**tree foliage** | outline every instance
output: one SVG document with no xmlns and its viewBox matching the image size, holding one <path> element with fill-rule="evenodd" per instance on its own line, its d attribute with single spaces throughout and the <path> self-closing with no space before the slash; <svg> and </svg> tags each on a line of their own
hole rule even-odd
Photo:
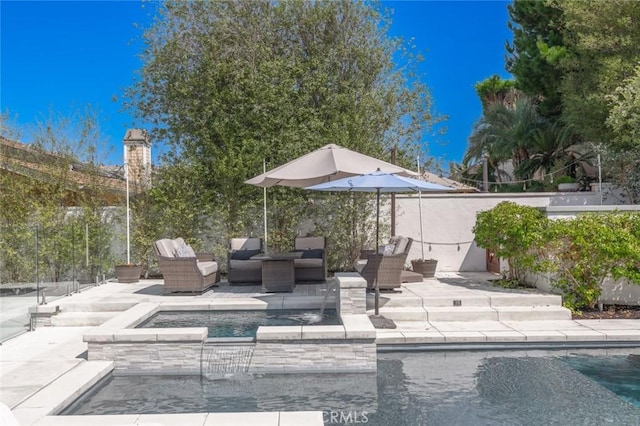
<svg viewBox="0 0 640 426">
<path fill-rule="evenodd" d="M 540 107 L 541 114 L 546 117 L 558 117 L 562 111 L 560 85 L 564 71 L 559 65 L 559 61 L 566 53 L 563 35 L 563 10 L 549 1 L 531 0 L 516 0 L 511 4 L 507 6 L 510 18 L 508 25 L 513 33 L 513 44 L 506 43 L 507 52 L 506 69 L 513 74 L 516 79 L 515 86 L 529 96 L 541 98 Z"/>
<path fill-rule="evenodd" d="M 8 145 L 0 149 L 0 185 L 3 189 L 0 193 L 0 265 L 2 281 L 19 282 L 33 282 L 36 263 L 36 236 L 38 253 L 38 268 L 41 279 L 53 281 L 69 280 L 76 270 L 76 278 L 92 281 L 110 268 L 112 264 L 109 254 L 110 233 L 103 219 L 103 212 L 106 190 L 103 184 L 104 176 L 100 171 L 98 155 L 101 139 L 95 113 L 90 108 L 67 117 L 53 112 L 37 121 L 31 133 L 34 140 L 28 150 L 14 150 Z M 11 140 L 19 133 L 13 130 L 7 116 L 2 116 L 2 136 Z M 73 178 L 74 170 L 82 166 L 82 180 Z M 40 167 L 36 168 L 25 166 L 30 162 L 38 163 Z"/>
<path fill-rule="evenodd" d="M 474 230 L 477 246 L 494 250 L 496 255 L 508 261 L 508 280 L 521 279 L 524 271 L 551 273 L 552 285 L 563 293 L 563 305 L 575 311 L 586 308 L 593 308 L 602 293 L 602 286 L 606 279 L 622 280 L 640 285 L 640 214 L 613 212 L 601 214 L 584 214 L 571 219 L 549 220 L 536 208 L 518 205 L 511 202 L 503 202 L 489 210 L 478 213 Z"/>
<path fill-rule="evenodd" d="M 263 160 L 272 168 L 328 143 L 334 143 L 378 157 L 395 144 L 404 152 L 414 152 L 423 135 L 437 120 L 431 113 L 431 96 L 414 69 L 418 59 L 401 41 L 387 36 L 388 22 L 375 6 L 366 2 L 339 1 L 331 2 L 275 2 L 242 0 L 207 2 L 165 1 L 155 22 L 144 34 L 143 66 L 136 82 L 128 91 L 128 105 L 139 117 L 152 124 L 154 140 L 167 142 L 173 148 L 164 159 L 167 168 L 180 171 L 182 185 L 166 174 L 157 181 L 158 193 L 167 199 L 183 200 L 195 212 L 217 218 L 219 231 L 225 238 L 257 231 L 255 205 L 261 202 L 262 190 L 242 183 L 247 179 L 262 172 Z M 301 190 L 286 188 L 268 189 L 270 205 L 270 240 L 279 244 L 292 241 L 299 222 L 304 219 L 309 196 Z M 179 191 L 191 194 L 181 199 Z"/>
<path fill-rule="evenodd" d="M 609 144 L 617 139 L 606 123 L 612 109 L 608 99 L 622 82 L 634 75 L 635 68 L 640 62 L 640 2 L 623 0 L 612 0 L 601 2 L 588 2 L 576 0 L 560 1 L 555 0 L 553 4 L 562 10 L 564 22 L 564 43 L 567 48 L 567 54 L 561 63 L 565 72 L 561 89 L 564 107 L 563 115 L 566 122 L 572 124 L 587 141 Z"/>
<path fill-rule="evenodd" d="M 548 261 L 548 271 L 555 273 L 555 286 L 563 292 L 565 305 L 576 312 L 584 308 L 593 308 L 602 292 L 602 286 L 607 278 L 619 279 L 623 278 L 640 285 L 640 214 L 624 214 L 615 212 L 604 214 L 584 214 L 569 220 L 551 221 L 546 240 L 545 251 Z"/>
</svg>

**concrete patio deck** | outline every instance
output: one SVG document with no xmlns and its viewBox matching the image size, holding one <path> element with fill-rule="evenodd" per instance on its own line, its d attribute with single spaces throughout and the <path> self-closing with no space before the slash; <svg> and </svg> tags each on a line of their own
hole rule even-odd
<svg viewBox="0 0 640 426">
<path fill-rule="evenodd" d="M 322 412 L 239 413 L 235 414 L 208 413 L 164 415 L 91 416 L 83 417 L 48 415 L 62 407 L 64 390 L 73 389 L 77 397 L 80 393 L 78 375 L 95 374 L 109 367 L 108 362 L 85 361 L 86 344 L 82 335 L 123 311 L 126 307 L 145 302 L 162 303 L 189 303 L 222 306 L 231 304 L 267 308 L 319 307 L 327 293 L 327 285 L 298 285 L 292 293 L 263 294 L 259 286 L 237 287 L 221 286 L 202 295 L 190 296 L 162 296 L 162 280 L 146 280 L 135 284 L 108 283 L 49 303 L 49 307 L 59 305 L 63 313 L 56 315 L 53 327 L 41 327 L 7 341 L 0 346 L 0 401 L 9 407 L 21 425 L 71 425 L 84 424 L 105 425 L 242 424 L 285 425 L 322 425 Z M 559 297 L 533 291 L 518 291 L 499 289 L 490 286 L 487 280 L 496 277 L 490 274 L 444 274 L 418 283 L 405 284 L 400 292 L 383 293 L 381 297 L 381 314 L 394 320 L 398 328 L 377 330 L 378 350 L 405 348 L 409 345 L 435 349 L 463 345 L 528 345 L 543 344 L 576 345 L 583 344 L 640 345 L 640 320 L 571 320 L 570 313 L 559 305 Z M 373 295 L 368 297 L 368 308 L 373 308 Z"/>
</svg>

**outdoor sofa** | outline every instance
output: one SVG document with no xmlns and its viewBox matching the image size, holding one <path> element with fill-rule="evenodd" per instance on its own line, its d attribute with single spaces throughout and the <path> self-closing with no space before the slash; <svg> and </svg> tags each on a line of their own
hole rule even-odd
<svg viewBox="0 0 640 426">
<path fill-rule="evenodd" d="M 356 270 L 367 282 L 367 289 L 373 289 L 378 288 L 382 290 L 387 290 L 400 288 L 402 283 L 402 274 L 413 239 L 402 236 L 393 236 L 386 245 L 380 246 L 377 251 L 371 250 L 365 250 L 361 251 L 360 259 L 354 265 Z"/>
<path fill-rule="evenodd" d="M 227 259 L 227 279 L 230 284 L 237 285 L 248 284 L 250 285 L 262 282 L 262 260 L 252 260 L 251 257 L 262 252 L 262 239 L 254 237 L 246 238 L 232 238 L 230 241 L 230 246 Z"/>
<path fill-rule="evenodd" d="M 301 258 L 294 260 L 295 282 L 316 282 L 325 281 L 327 276 L 326 255 L 326 240 L 324 236 L 312 237 L 307 236 L 303 237 L 297 237 L 294 242 L 294 251 L 302 252 Z"/>
<path fill-rule="evenodd" d="M 164 293 L 178 292 L 201 293 L 220 282 L 220 268 L 213 255 L 209 253 L 194 253 L 181 237 L 174 239 L 165 239 L 157 240 L 154 244 L 154 250 L 158 260 L 160 270 L 164 279 Z"/>
</svg>

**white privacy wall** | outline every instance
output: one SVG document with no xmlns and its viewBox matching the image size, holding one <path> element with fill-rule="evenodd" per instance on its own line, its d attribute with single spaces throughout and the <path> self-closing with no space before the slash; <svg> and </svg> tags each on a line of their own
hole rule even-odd
<svg viewBox="0 0 640 426">
<path fill-rule="evenodd" d="M 601 211 L 599 192 L 580 192 L 576 193 L 524 193 L 512 194 L 506 193 L 442 194 L 422 194 L 422 208 L 424 257 L 438 260 L 437 271 L 486 271 L 486 251 L 476 246 L 472 230 L 478 212 L 490 209 L 502 201 L 509 201 L 534 207 L 549 208 L 555 212 L 564 211 L 568 216 L 587 211 Z M 396 233 L 415 239 L 407 261 L 421 257 L 420 220 L 418 195 L 398 194 L 396 198 Z M 603 202 L 612 204 L 617 201 L 610 197 Z M 388 215 L 380 219 L 389 219 Z"/>
</svg>

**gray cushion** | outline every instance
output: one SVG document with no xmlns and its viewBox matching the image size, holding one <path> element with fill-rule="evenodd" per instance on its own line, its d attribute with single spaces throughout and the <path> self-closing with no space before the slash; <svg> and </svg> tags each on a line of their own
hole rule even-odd
<svg viewBox="0 0 640 426">
<path fill-rule="evenodd" d="M 160 255 L 164 257 L 175 257 L 175 248 L 173 240 L 167 239 L 162 239 L 155 242 L 156 246 Z"/>
<path fill-rule="evenodd" d="M 396 245 L 394 250 L 393 253 L 394 254 L 404 253 L 407 247 L 409 241 L 408 237 L 398 236 L 397 239 Z"/>
<path fill-rule="evenodd" d="M 368 261 L 367 259 L 358 259 L 355 263 L 354 267 L 358 273 L 361 273 L 365 267 L 367 265 Z"/>
<path fill-rule="evenodd" d="M 260 250 L 262 245 L 260 238 L 252 237 L 247 238 L 232 238 L 230 241 L 230 246 L 231 250 Z"/>
<path fill-rule="evenodd" d="M 199 270 L 203 276 L 207 276 L 214 273 L 218 271 L 218 266 L 217 262 L 213 261 L 208 261 L 210 262 L 197 262 L 197 266 Z"/>
<path fill-rule="evenodd" d="M 323 266 L 323 259 L 311 258 L 306 259 L 302 258 L 304 259 L 295 259 L 294 262 L 294 266 L 297 268 L 318 268 Z"/>
<path fill-rule="evenodd" d="M 325 248 L 325 241 L 324 237 L 299 237 L 295 239 L 295 250 L 317 249 L 321 249 Z"/>
</svg>

